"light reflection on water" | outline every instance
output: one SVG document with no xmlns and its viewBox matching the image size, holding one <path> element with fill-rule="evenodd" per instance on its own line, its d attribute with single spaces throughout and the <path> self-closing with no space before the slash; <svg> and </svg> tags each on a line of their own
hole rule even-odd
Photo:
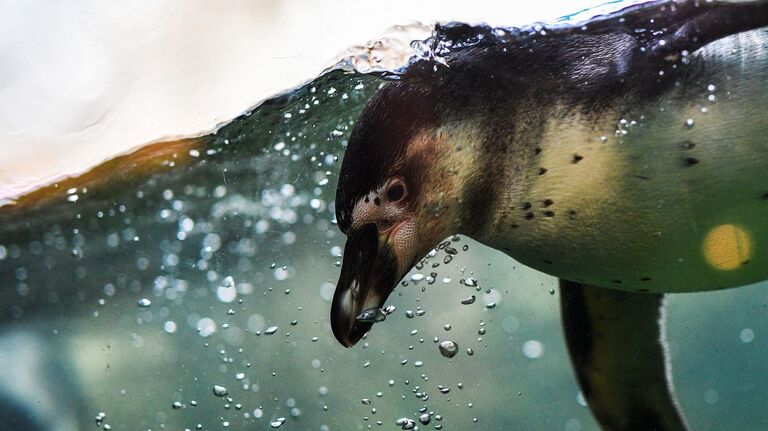
<svg viewBox="0 0 768 431">
<path fill-rule="evenodd" d="M 397 419 L 429 416 L 429 429 L 441 424 L 446 429 L 597 429 L 577 389 L 563 344 L 554 281 L 466 238 L 449 239 L 456 254 L 441 250 L 408 276 L 389 301 L 397 309 L 355 349 L 342 349 L 330 331 L 328 312 L 344 238 L 334 225 L 333 198 L 340 159 L 353 121 L 380 82 L 372 77 L 335 72 L 237 119 L 211 136 L 184 143 L 162 156 L 163 163 L 143 169 L 111 171 L 106 184 L 92 177 L 87 187 L 63 183 L 38 200 L 0 209 L 0 278 L 3 282 L 0 339 L 0 399 L 2 424 L 41 429 L 178 429 L 333 429 L 394 428 Z M 670 298 L 669 338 L 679 399 L 694 429 L 756 429 L 764 423 L 765 374 L 766 286 Z M 440 341 L 458 343 L 458 352 L 450 359 L 440 352 Z"/>
</svg>

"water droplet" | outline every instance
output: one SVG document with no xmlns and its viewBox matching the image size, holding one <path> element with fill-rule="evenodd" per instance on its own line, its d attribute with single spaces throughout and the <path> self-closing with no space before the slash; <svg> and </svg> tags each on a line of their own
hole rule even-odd
<svg viewBox="0 0 768 431">
<path fill-rule="evenodd" d="M 536 340 L 529 340 L 524 343 L 522 350 L 524 355 L 528 358 L 534 359 L 538 358 L 543 354 L 544 348 L 543 344 Z"/>
<path fill-rule="evenodd" d="M 694 126 L 694 120 L 691 118 L 690 118 L 686 120 L 685 124 L 686 128 L 690 129 L 691 128 Z"/>
<path fill-rule="evenodd" d="M 476 297 L 475 295 L 471 295 L 465 299 L 461 301 L 461 304 L 465 305 L 469 305 L 474 303 L 476 299 Z"/>
<path fill-rule="evenodd" d="M 439 344 L 439 350 L 442 356 L 447 358 L 451 358 L 455 356 L 458 351 L 458 345 L 454 341 L 446 340 Z"/>
<path fill-rule="evenodd" d="M 380 309 L 375 307 L 363 311 L 361 314 L 356 317 L 356 322 L 367 323 L 375 323 L 383 321 L 386 319 L 386 314 Z"/>
<path fill-rule="evenodd" d="M 419 420 L 420 423 L 424 425 L 428 425 L 430 423 L 431 419 L 430 415 L 426 413 L 420 415 Z"/>
<path fill-rule="evenodd" d="M 271 335 L 277 332 L 278 328 L 277 326 L 270 326 L 263 332 L 267 335 Z"/>
<path fill-rule="evenodd" d="M 218 397 L 223 397 L 227 395 L 228 395 L 228 391 L 225 387 L 218 385 L 214 385 L 212 389 L 213 394 Z"/>
<path fill-rule="evenodd" d="M 216 323 L 213 319 L 205 317 L 200 319 L 197 324 L 197 330 L 200 335 L 204 337 L 210 336 L 216 332 Z"/>
<path fill-rule="evenodd" d="M 413 419 L 402 417 L 404 418 L 401 418 L 396 421 L 396 425 L 400 426 L 402 431 L 403 430 L 412 430 L 416 427 L 416 423 Z"/>
<path fill-rule="evenodd" d="M 464 280 L 464 284 L 467 286 L 472 287 L 477 287 L 478 285 L 477 280 L 471 277 L 469 277 Z"/>
<path fill-rule="evenodd" d="M 151 306 L 152 304 L 151 300 L 150 300 L 146 298 L 142 298 L 137 301 L 138 306 L 142 308 L 147 308 Z"/>
<path fill-rule="evenodd" d="M 170 333 L 175 333 L 177 329 L 177 324 L 173 321 L 166 321 L 164 324 L 164 328 L 165 332 Z"/>
<path fill-rule="evenodd" d="M 232 276 L 226 276 L 221 282 L 217 289 L 216 293 L 218 300 L 225 303 L 229 303 L 234 301 L 237 297 L 237 291 L 235 287 L 235 283 Z"/>
</svg>

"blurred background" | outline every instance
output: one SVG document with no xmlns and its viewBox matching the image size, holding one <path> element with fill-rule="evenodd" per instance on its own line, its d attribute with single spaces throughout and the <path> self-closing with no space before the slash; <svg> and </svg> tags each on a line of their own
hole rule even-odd
<svg viewBox="0 0 768 431">
<path fill-rule="evenodd" d="M 333 201 L 338 169 L 353 122 L 381 81 L 369 75 L 336 71 L 317 76 L 340 59 L 357 59 L 371 47 L 388 67 L 408 58 L 408 41 L 427 36 L 432 22 L 454 20 L 509 26 L 552 20 L 600 3 L 551 0 L 525 3 L 296 1 L 220 2 L 1 2 L 0 9 L 0 199 L 0 297 L 0 429 L 47 430 L 123 429 L 158 430 L 268 429 L 321 430 L 400 429 L 396 421 L 406 417 L 422 429 L 470 430 L 597 430 L 576 384 L 564 347 L 555 281 L 467 238 L 452 238 L 409 275 L 388 302 L 397 309 L 357 347 L 345 350 L 334 339 L 327 319 L 344 240 L 334 223 Z M 678 397 L 694 429 L 763 429 L 766 423 L 768 299 L 765 283 L 743 289 L 669 297 L 668 333 Z M 65 179 L 155 140 L 160 143 L 140 157 L 121 159 L 79 179 Z M 11 199 L 45 184 L 53 184 L 29 205 L 8 205 Z M 440 355 L 438 341 L 456 341 L 460 351 L 452 359 Z M 478 298 L 471 306 L 460 302 L 472 294 Z M 168 141 L 178 136 L 200 136 L 194 139 Z M 383 37 L 383 47 L 368 42 Z M 213 135 L 205 132 L 224 122 Z"/>
</svg>

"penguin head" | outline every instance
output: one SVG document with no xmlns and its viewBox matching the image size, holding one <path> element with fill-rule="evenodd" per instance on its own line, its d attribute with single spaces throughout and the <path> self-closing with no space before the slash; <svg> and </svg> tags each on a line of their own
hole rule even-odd
<svg viewBox="0 0 768 431">
<path fill-rule="evenodd" d="M 405 82 L 393 82 L 381 89 L 367 105 L 353 129 L 342 165 L 336 198 L 336 215 L 339 227 L 347 236 L 341 273 L 334 296 L 331 312 L 332 329 L 339 342 L 348 347 L 354 345 L 372 326 L 372 320 L 360 318 L 363 311 L 380 308 L 404 275 L 426 254 L 442 240 L 455 232 L 458 175 L 451 165 L 452 142 L 445 128 L 441 125 L 434 97 L 428 88 Z"/>
</svg>

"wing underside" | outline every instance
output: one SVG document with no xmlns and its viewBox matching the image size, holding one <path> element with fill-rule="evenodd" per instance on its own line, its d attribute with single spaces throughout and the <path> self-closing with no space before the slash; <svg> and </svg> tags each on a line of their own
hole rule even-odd
<svg viewBox="0 0 768 431">
<path fill-rule="evenodd" d="M 618 431 L 644 430 L 667 431 L 682 431 L 688 429 L 675 399 L 664 331 L 663 295 L 634 293 L 592 287 L 577 283 L 561 280 L 561 310 L 568 348 L 582 392 L 597 420 L 605 430 Z"/>
</svg>

